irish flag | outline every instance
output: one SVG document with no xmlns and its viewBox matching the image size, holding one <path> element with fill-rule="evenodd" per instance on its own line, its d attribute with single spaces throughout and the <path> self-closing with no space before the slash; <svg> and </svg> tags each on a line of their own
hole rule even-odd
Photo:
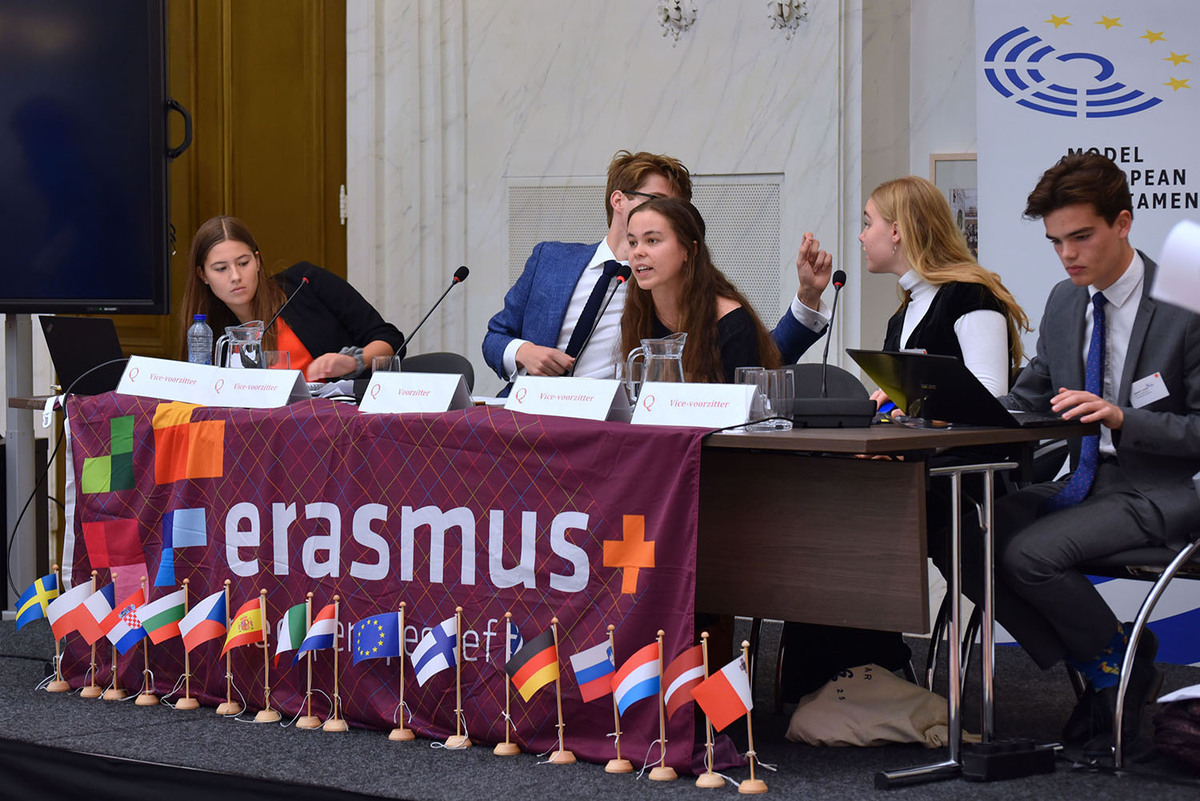
<svg viewBox="0 0 1200 801">
<path fill-rule="evenodd" d="M 739 657 L 727 665 L 720 671 L 699 684 L 692 691 L 692 696 L 705 712 L 714 728 L 719 731 L 751 711 L 753 707 L 750 682 L 744 657 Z"/>
<path fill-rule="evenodd" d="M 186 601 L 185 590 L 179 590 L 163 596 L 142 606 L 139 612 L 142 624 L 151 642 L 157 644 L 180 635 L 179 622 L 183 619 Z"/>
<path fill-rule="evenodd" d="M 179 627 L 186 651 L 189 652 L 202 643 L 220 636 L 226 632 L 226 603 L 223 589 L 199 601 L 180 621 Z"/>
</svg>

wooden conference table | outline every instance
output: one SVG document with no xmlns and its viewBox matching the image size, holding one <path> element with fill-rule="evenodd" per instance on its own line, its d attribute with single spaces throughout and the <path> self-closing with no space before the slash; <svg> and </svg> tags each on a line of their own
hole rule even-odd
<svg viewBox="0 0 1200 801">
<path fill-rule="evenodd" d="M 725 432 L 709 436 L 702 451 L 696 609 L 708 612 L 918 633 L 929 632 L 926 520 L 927 459 L 932 455 L 953 448 L 1031 443 L 1043 439 L 1076 437 L 1095 432 L 1095 426 L 1068 425 L 1021 429 L 971 428 L 916 429 L 892 423 L 857 429 L 797 429 L 787 432 Z M 856 454 L 905 456 L 903 460 L 856 458 Z"/>
</svg>

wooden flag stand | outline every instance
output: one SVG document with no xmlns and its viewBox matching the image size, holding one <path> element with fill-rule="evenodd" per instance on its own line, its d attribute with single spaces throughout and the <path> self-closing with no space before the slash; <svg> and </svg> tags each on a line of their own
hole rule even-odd
<svg viewBox="0 0 1200 801">
<path fill-rule="evenodd" d="M 557 707 L 558 749 L 551 754 L 548 760 L 550 764 L 571 764 L 577 761 L 575 755 L 564 747 L 564 733 L 565 725 L 563 720 L 561 690 L 561 679 L 556 675 L 555 682 L 556 703 Z M 559 646 L 557 629 L 558 617 L 553 617 L 551 621 L 551 628 L 553 635 L 556 660 L 558 657 L 558 650 Z"/>
<path fill-rule="evenodd" d="M 752 727 L 752 716 L 749 712 L 746 717 L 748 734 L 748 749 L 747 754 L 750 770 L 750 778 L 741 782 L 738 788 L 740 794 L 759 794 L 767 792 L 768 788 L 764 781 L 756 778 L 755 773 L 756 752 L 754 746 Z M 743 658 L 748 672 L 750 663 L 748 651 L 749 645 L 748 641 L 743 640 L 741 646 Z"/>
<path fill-rule="evenodd" d="M 57 693 L 71 690 L 69 684 L 62 678 L 61 665 L 62 654 L 60 640 L 52 635 L 55 645 L 55 657 L 54 661 L 55 671 L 55 678 L 48 683 L 46 687 L 46 692 Z M 56 578 L 56 586 L 63 587 L 62 582 L 59 565 L 54 564 L 52 570 Z"/>
<path fill-rule="evenodd" d="M 463 715 L 462 700 L 462 683 L 461 679 L 462 659 L 461 636 L 461 620 L 462 606 L 457 606 L 455 610 L 455 657 L 456 679 L 456 705 L 455 712 L 456 734 L 448 737 L 444 744 L 447 749 L 457 750 L 467 748 L 473 745 L 469 737 L 464 734 L 462 728 Z"/>
<path fill-rule="evenodd" d="M 313 652 L 309 651 L 305 653 L 306 665 L 306 714 L 298 718 L 294 726 L 299 729 L 315 729 L 321 726 L 321 720 L 312 714 L 312 664 Z M 311 610 L 313 593 L 309 592 L 306 596 L 306 607 L 305 632 L 311 627 Z M 294 648 L 300 644 L 293 644 Z"/>
<path fill-rule="evenodd" d="M 674 768 L 666 765 L 667 741 L 665 729 L 665 688 L 662 681 L 664 670 L 663 641 L 664 631 L 660 629 L 657 633 L 658 651 L 658 671 L 660 688 L 658 695 L 658 706 L 660 729 L 659 741 L 661 750 L 660 763 L 650 771 L 649 778 L 653 781 L 674 781 L 679 777 Z"/>
<path fill-rule="evenodd" d="M 711 721 L 705 714 L 705 729 L 706 733 L 705 752 L 705 763 L 706 771 L 698 776 L 696 780 L 696 786 L 700 788 L 715 788 L 724 786 L 724 779 L 713 771 L 713 737 Z M 704 674 L 705 679 L 709 678 L 708 644 L 709 633 L 706 631 L 701 633 Z"/>
<path fill-rule="evenodd" d="M 505 741 L 494 746 L 493 753 L 498 756 L 510 756 L 518 754 L 522 751 L 519 746 L 511 741 L 511 731 L 512 727 L 510 697 L 510 680 L 505 669 L 504 674 L 505 698 L 504 714 L 505 726 Z M 506 669 L 511 643 L 511 623 L 512 613 L 505 611 L 505 643 Z"/>
<path fill-rule="evenodd" d="M 117 662 L 118 653 L 114 643 L 112 646 L 112 661 L 111 686 L 105 690 L 101 696 L 102 700 L 123 700 L 127 697 L 127 693 L 120 685 Z M 111 578 L 115 584 L 115 571 L 111 573 Z"/>
<path fill-rule="evenodd" d="M 149 666 L 148 647 L 148 637 L 144 636 L 142 641 L 144 662 L 143 673 L 143 685 L 141 690 L 135 700 L 136 706 L 151 706 L 159 704 L 159 698 L 153 691 L 151 673 Z M 141 583 L 143 594 L 145 591 L 146 581 L 146 577 L 142 576 Z"/>
<path fill-rule="evenodd" d="M 416 739 L 414 732 L 405 726 L 403 716 L 404 712 L 405 680 L 404 672 L 405 656 L 404 640 L 406 603 L 401 601 L 399 605 L 399 617 L 398 626 L 400 637 L 399 667 L 400 683 L 399 705 L 400 715 L 399 725 L 391 730 L 388 736 L 389 741 L 406 742 Z"/>
<path fill-rule="evenodd" d="M 235 716 L 241 713 L 243 707 L 240 703 L 232 699 L 232 685 L 231 652 L 226 652 L 225 656 L 227 693 L 226 700 L 217 707 L 216 714 L 223 716 Z M 231 622 L 229 615 L 230 611 L 230 590 L 231 580 L 226 579 L 224 583 L 226 618 L 225 627 L 227 633 Z"/>
<path fill-rule="evenodd" d="M 281 719 L 281 715 L 278 711 L 271 708 L 271 692 L 269 676 L 269 641 L 268 632 L 269 628 L 267 616 L 266 599 L 267 591 L 265 588 L 260 590 L 260 616 L 262 627 L 262 639 L 261 646 L 263 650 L 264 662 L 264 708 L 255 715 L 254 723 L 270 723 L 277 722 Z"/>
<path fill-rule="evenodd" d="M 332 704 L 332 715 L 321 728 L 326 732 L 346 732 L 349 728 L 347 722 L 340 717 L 340 697 L 338 689 L 339 675 L 339 649 L 338 624 L 340 619 L 339 606 L 339 597 L 336 593 L 333 597 L 334 605 L 334 640 L 333 644 L 334 678 Z"/>
<path fill-rule="evenodd" d="M 103 690 L 96 684 L 96 675 L 98 667 L 96 660 L 96 645 L 92 642 L 91 647 L 89 674 L 91 683 L 82 688 L 80 694 L 82 698 L 98 698 L 102 696 Z M 93 594 L 96 590 L 96 578 L 99 571 L 93 570 L 91 573 L 91 588 Z"/>
<path fill-rule="evenodd" d="M 178 710 L 194 710 L 198 708 L 199 704 L 198 700 L 190 696 L 190 654 L 185 645 L 185 662 L 184 669 L 185 691 L 184 697 L 178 700 L 175 704 L 174 708 Z M 189 595 L 188 591 L 189 579 L 184 579 L 182 583 L 184 591 L 184 612 L 186 617 L 189 605 Z"/>
<path fill-rule="evenodd" d="M 624 774 L 633 772 L 632 762 L 621 757 L 620 742 L 621 735 L 619 710 L 615 694 L 612 694 L 612 701 L 614 716 L 614 742 L 616 753 L 615 757 L 608 762 L 605 767 L 605 772 L 613 774 Z M 610 624 L 607 628 L 607 633 L 610 652 L 612 653 L 615 667 L 615 649 L 614 634 L 615 626 Z"/>
</svg>

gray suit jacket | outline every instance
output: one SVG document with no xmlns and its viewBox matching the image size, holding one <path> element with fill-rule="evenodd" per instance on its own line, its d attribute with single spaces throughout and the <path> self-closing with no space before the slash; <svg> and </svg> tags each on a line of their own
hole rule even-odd
<svg viewBox="0 0 1200 801">
<path fill-rule="evenodd" d="M 1143 293 L 1137 312 L 1116 400 L 1124 414 L 1123 428 L 1113 433 L 1118 459 L 1125 476 L 1152 501 L 1163 517 L 1163 531 L 1154 533 L 1176 548 L 1200 532 L 1200 502 L 1191 477 L 1200 470 L 1200 316 L 1181 308 L 1152 299 L 1149 295 L 1156 269 L 1154 262 L 1142 254 L 1146 270 Z M 1051 290 L 1039 331 L 1036 354 L 1003 401 L 1009 408 L 1049 412 L 1050 400 L 1061 387 L 1083 389 L 1085 368 L 1082 359 L 1086 306 L 1090 302 L 1088 290 L 1064 279 Z M 1159 372 L 1169 393 L 1166 397 L 1137 409 L 1132 407 L 1130 397 L 1133 382 Z M 1078 460 L 1078 443 L 1072 444 L 1072 465 Z"/>
</svg>

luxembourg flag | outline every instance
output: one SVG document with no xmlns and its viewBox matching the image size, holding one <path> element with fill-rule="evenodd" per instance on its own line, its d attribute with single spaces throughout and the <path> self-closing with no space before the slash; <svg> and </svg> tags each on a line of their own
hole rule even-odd
<svg viewBox="0 0 1200 801">
<path fill-rule="evenodd" d="M 226 632 L 226 604 L 225 591 L 221 590 L 201 600 L 193 606 L 179 623 L 179 627 L 186 651 L 189 652 L 202 643 L 220 636 Z"/>
<path fill-rule="evenodd" d="M 654 642 L 635 652 L 612 677 L 612 687 L 617 703 L 619 713 L 623 714 L 629 706 L 637 701 L 657 695 L 660 691 L 659 644 Z"/>
<path fill-rule="evenodd" d="M 570 661 L 578 683 L 582 700 L 586 703 L 605 696 L 613 692 L 611 678 L 615 670 L 611 648 L 607 640 L 571 656 Z"/>
<path fill-rule="evenodd" d="M 295 654 L 292 664 L 295 664 L 303 654 L 308 651 L 333 648 L 337 626 L 337 621 L 334 604 L 328 604 L 318 613 Z"/>
<path fill-rule="evenodd" d="M 125 599 L 111 611 L 101 623 L 107 637 L 113 644 L 119 653 L 124 654 L 147 635 L 139 619 L 138 608 L 145 604 L 144 591 L 140 588 Z"/>
<path fill-rule="evenodd" d="M 751 711 L 753 707 L 750 683 L 745 657 L 739 657 L 692 689 L 692 697 L 701 706 L 714 728 L 719 731 Z"/>
</svg>

